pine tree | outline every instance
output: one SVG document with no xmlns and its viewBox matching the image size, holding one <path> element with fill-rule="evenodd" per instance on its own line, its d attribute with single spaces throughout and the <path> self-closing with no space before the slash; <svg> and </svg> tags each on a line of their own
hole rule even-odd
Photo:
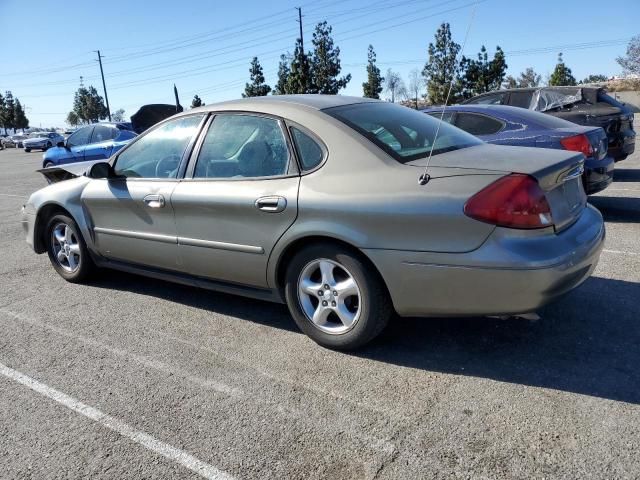
<svg viewBox="0 0 640 480">
<path fill-rule="evenodd" d="M 559 53 L 558 62 L 549 80 L 549 86 L 572 86 L 576 85 L 576 80 L 573 76 L 571 71 L 565 64 L 562 57 L 562 53 Z"/>
<path fill-rule="evenodd" d="M 294 53 L 290 68 L 290 72 L 287 79 L 286 93 L 295 94 L 304 94 L 312 92 L 312 82 L 311 71 L 309 61 L 309 57 L 303 50 L 301 40 L 297 39 Z"/>
<path fill-rule="evenodd" d="M 271 91 L 271 87 L 265 83 L 265 79 L 262 66 L 260 64 L 257 57 L 253 57 L 250 68 L 250 77 L 251 83 L 247 83 L 245 87 L 245 92 L 241 95 L 244 97 L 266 96 Z"/>
<path fill-rule="evenodd" d="M 380 76 L 380 70 L 376 65 L 376 55 L 373 46 L 369 44 L 368 51 L 367 77 L 367 81 L 363 83 L 363 88 L 364 98 L 370 98 L 379 99 L 379 96 L 383 89 L 384 78 Z"/>
<path fill-rule="evenodd" d="M 534 87 L 538 87 L 541 83 L 542 77 L 533 70 L 535 69 L 528 67 L 525 71 L 520 74 L 518 81 L 518 87 L 523 88 Z"/>
<path fill-rule="evenodd" d="M 288 93 L 288 87 L 289 77 L 291 72 L 290 67 L 291 59 L 289 55 L 281 54 L 278 71 L 278 79 L 277 83 L 274 88 L 273 93 L 275 95 L 282 95 Z"/>
<path fill-rule="evenodd" d="M 0 93 L 0 125 L 3 129 L 5 134 L 6 134 L 6 122 L 5 118 L 7 113 L 6 109 L 6 105 L 4 96 Z"/>
<path fill-rule="evenodd" d="M 22 129 L 26 129 L 29 127 L 29 123 L 28 119 L 25 114 L 24 110 L 19 100 L 16 97 L 15 102 L 15 128 Z"/>
<path fill-rule="evenodd" d="M 204 105 L 204 104 L 201 98 L 196 94 L 193 99 L 191 103 L 191 108 L 196 108 L 201 106 Z"/>
<path fill-rule="evenodd" d="M 461 60 L 461 70 L 463 73 L 461 77 L 462 95 L 465 99 L 500 88 L 505 77 L 507 66 L 505 59 L 504 53 L 500 47 L 496 47 L 496 51 L 492 60 L 490 60 L 485 46 L 483 44 L 476 60 L 469 59 L 463 56 Z"/>
<path fill-rule="evenodd" d="M 429 58 L 422 72 L 427 86 L 427 95 L 431 104 L 442 104 L 445 102 L 450 85 L 453 83 L 450 98 L 450 103 L 456 103 L 460 98 L 461 89 L 460 82 L 460 68 L 457 62 L 457 56 L 460 50 L 460 45 L 454 42 L 451 36 L 450 25 L 444 22 L 438 29 L 435 35 L 435 44 L 430 43 L 428 49 Z"/>
<path fill-rule="evenodd" d="M 331 36 L 332 31 L 332 27 L 328 25 L 326 21 L 317 24 L 314 32 L 312 41 L 314 48 L 313 53 L 310 57 L 310 64 L 311 78 L 310 93 L 331 94 L 335 95 L 342 89 L 346 87 L 351 78 L 351 74 L 338 78 L 341 71 L 340 59 L 339 58 L 340 51 L 339 47 L 334 46 L 334 42 Z"/>
<path fill-rule="evenodd" d="M 106 118 L 108 113 L 102 97 L 98 93 L 94 86 L 89 86 L 88 88 L 81 86 L 76 92 L 74 96 L 73 112 L 75 113 L 80 121 L 86 123 L 94 123 Z"/>
<path fill-rule="evenodd" d="M 15 118 L 15 103 L 14 98 L 11 91 L 6 91 L 5 96 L 5 116 L 4 120 L 5 124 L 5 128 L 9 129 L 13 129 L 15 134 L 16 125 Z"/>
</svg>

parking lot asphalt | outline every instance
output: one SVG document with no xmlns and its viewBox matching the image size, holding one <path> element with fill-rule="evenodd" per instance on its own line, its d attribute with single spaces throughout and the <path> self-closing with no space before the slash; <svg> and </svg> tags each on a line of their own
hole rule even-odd
<svg viewBox="0 0 640 480">
<path fill-rule="evenodd" d="M 107 271 L 87 285 L 68 284 L 54 272 L 46 255 L 35 255 L 25 243 L 18 212 L 30 193 L 46 184 L 36 171 L 42 154 L 10 149 L 0 154 L 0 478 L 232 478 L 243 479 L 324 478 L 328 479 L 517 478 L 639 478 L 640 467 L 640 152 L 617 164 L 614 184 L 589 200 L 603 213 L 607 228 L 606 246 L 594 275 L 576 290 L 540 312 L 540 321 L 481 318 L 451 319 L 397 319 L 375 343 L 355 353 L 339 353 L 321 348 L 299 332 L 283 306 Z"/>
</svg>

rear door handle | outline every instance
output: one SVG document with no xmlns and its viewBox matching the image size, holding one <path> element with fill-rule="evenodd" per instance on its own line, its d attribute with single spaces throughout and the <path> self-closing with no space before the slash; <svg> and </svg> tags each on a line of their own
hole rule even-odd
<svg viewBox="0 0 640 480">
<path fill-rule="evenodd" d="M 274 213 L 282 212 L 286 208 L 287 202 L 285 198 L 280 196 L 267 196 L 259 198 L 255 201 L 255 206 L 260 210 L 265 212 Z"/>
<path fill-rule="evenodd" d="M 145 196 L 143 200 L 146 205 L 151 208 L 161 208 L 165 206 L 165 201 L 164 196 L 163 196 L 159 194 L 150 194 Z"/>
</svg>

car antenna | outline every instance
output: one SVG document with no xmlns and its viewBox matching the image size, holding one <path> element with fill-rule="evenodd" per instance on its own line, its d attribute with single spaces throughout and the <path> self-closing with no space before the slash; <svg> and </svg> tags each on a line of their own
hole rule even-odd
<svg viewBox="0 0 640 480">
<path fill-rule="evenodd" d="M 434 148 L 439 132 L 452 89 L 453 84 L 455 80 L 455 75 L 453 71 L 449 86 L 446 98 L 438 123 L 425 168 L 424 172 L 419 178 L 419 185 L 425 185 L 429 182 L 431 178 L 428 172 Z M 461 54 L 464 50 L 472 24 L 474 20 L 477 6 L 480 0 L 476 0 L 473 5 L 473 8 L 462 46 L 458 53 Z M 457 55 L 454 62 L 454 65 L 458 64 Z"/>
</svg>

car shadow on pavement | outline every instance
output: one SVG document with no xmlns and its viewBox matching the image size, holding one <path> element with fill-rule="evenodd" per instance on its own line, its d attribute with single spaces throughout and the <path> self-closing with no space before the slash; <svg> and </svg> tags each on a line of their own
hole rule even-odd
<svg viewBox="0 0 640 480">
<path fill-rule="evenodd" d="M 418 369 L 485 378 L 524 385 L 547 388 L 631 403 L 640 405 L 640 283 L 592 277 L 576 290 L 538 312 L 542 318 L 537 321 L 514 319 L 503 320 L 487 318 L 439 319 L 397 319 L 378 340 L 357 354 L 375 360 Z"/>
<path fill-rule="evenodd" d="M 430 371 L 485 378 L 517 384 L 547 388 L 639 404 L 640 398 L 640 283 L 592 277 L 580 287 L 539 312 L 541 320 L 478 318 L 442 318 L 394 319 L 384 333 L 371 344 L 358 351 L 345 353 L 395 365 Z M 288 331 L 299 332 L 284 305 L 266 302 L 148 279 L 128 274 L 106 271 L 92 283 L 95 287 L 129 291 L 158 298 Z M 310 343 L 310 348 L 321 348 Z"/>
<path fill-rule="evenodd" d="M 601 212 L 605 221 L 628 223 L 640 223 L 640 198 L 622 197 L 596 196 L 589 197 L 589 202 Z"/>
<path fill-rule="evenodd" d="M 640 182 L 640 169 L 617 168 L 617 165 L 614 171 L 614 182 Z"/>
</svg>

